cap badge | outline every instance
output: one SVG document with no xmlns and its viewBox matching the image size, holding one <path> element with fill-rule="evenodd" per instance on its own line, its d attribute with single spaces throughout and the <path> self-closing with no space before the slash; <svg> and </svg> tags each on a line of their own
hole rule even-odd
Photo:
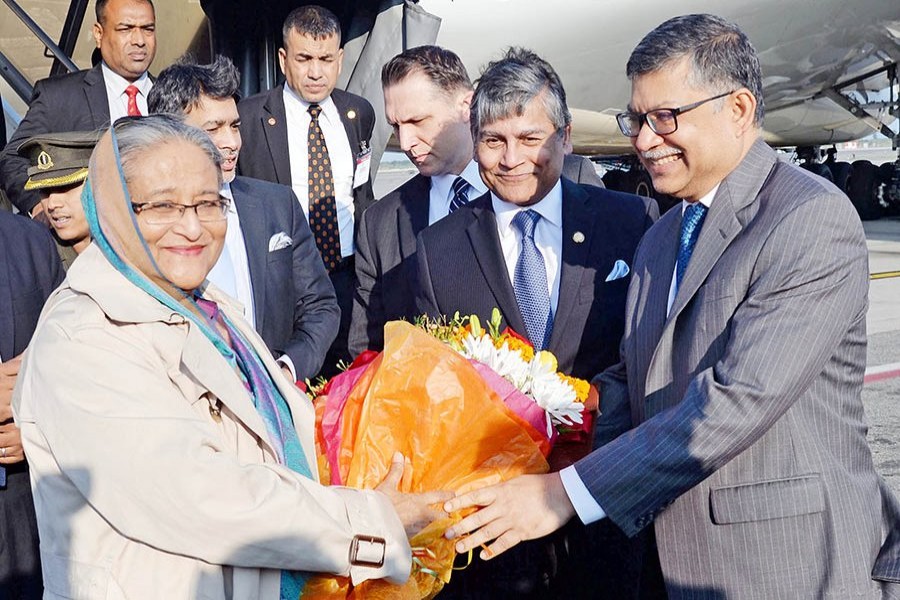
<svg viewBox="0 0 900 600">
<path fill-rule="evenodd" d="M 45 151 L 41 151 L 38 157 L 37 162 L 37 168 L 40 170 L 46 170 L 52 168 L 54 165 L 53 161 L 50 155 Z"/>
</svg>

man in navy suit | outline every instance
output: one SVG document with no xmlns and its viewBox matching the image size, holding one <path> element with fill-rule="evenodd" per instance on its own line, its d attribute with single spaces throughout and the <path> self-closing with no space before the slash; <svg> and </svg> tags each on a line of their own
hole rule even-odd
<svg viewBox="0 0 900 600">
<path fill-rule="evenodd" d="M 24 184 L 27 179 L 28 159 L 17 155 L 17 148 L 27 139 L 36 135 L 74 131 L 91 131 L 107 127 L 118 118 L 136 112 L 147 114 L 147 96 L 153 84 L 147 72 L 155 56 L 156 47 L 154 6 L 150 0 L 96 0 L 96 21 L 92 32 L 103 61 L 93 68 L 42 80 L 35 85 L 28 111 L 0 157 L 0 181 L 11 202 L 24 214 L 39 214 L 41 210 L 39 194 L 35 191 L 25 191 Z"/>
<path fill-rule="evenodd" d="M 494 308 L 499 308 L 504 325 L 529 338 L 536 349 L 548 349 L 557 357 L 560 371 L 585 379 L 615 362 L 624 326 L 625 301 L 631 261 L 643 233 L 654 223 L 655 204 L 639 197 L 572 182 L 560 176 L 570 143 L 570 115 L 561 81 L 550 65 L 530 51 L 511 48 L 503 59 L 489 65 L 478 83 L 472 100 L 470 121 L 479 171 L 490 192 L 466 205 L 418 234 L 417 306 L 430 316 L 475 314 L 488 321 Z M 476 563 L 452 579 L 446 593 L 460 597 L 552 598 L 555 575 L 572 563 L 561 555 L 558 564 L 541 551 L 547 544 L 532 545 L 523 552 L 507 558 L 497 567 Z M 576 579 L 590 574 L 583 569 L 566 573 L 560 584 L 569 588 L 558 595 L 576 598 Z M 610 545 L 625 542 L 617 531 L 604 531 Z M 587 597 L 600 597 L 601 592 L 593 589 Z M 580 546 L 587 542 L 583 537 L 574 540 Z"/>
<path fill-rule="evenodd" d="M 473 88 L 467 72 L 460 58 L 454 52 L 435 46 L 421 46 L 403 51 L 383 66 L 382 75 L 386 116 L 402 149 L 418 170 L 418 174 L 366 210 L 358 227 L 356 269 L 357 283 L 350 334 L 350 351 L 353 356 L 366 349 L 381 350 L 383 345 L 383 327 L 386 322 L 403 318 L 411 321 L 416 315 L 414 292 L 416 237 L 421 230 L 449 214 L 463 203 L 481 195 L 486 191 L 473 158 L 473 145 L 469 128 L 469 111 Z"/>
<path fill-rule="evenodd" d="M 30 340 L 45 301 L 63 279 L 63 271 L 53 240 L 45 227 L 0 210 L 0 538 L 4 547 L 0 554 L 0 600 L 40 599 L 42 591 L 38 537 L 28 470 L 23 451 L 19 431 L 12 419 L 10 402 L 23 352 Z"/>
<path fill-rule="evenodd" d="M 364 98 L 334 88 L 342 67 L 341 28 L 336 16 L 322 6 L 306 5 L 293 10 L 286 18 L 283 28 L 283 46 L 278 53 L 285 84 L 241 101 L 239 108 L 244 147 L 239 166 L 240 174 L 291 186 L 304 208 L 335 289 L 341 311 L 340 330 L 326 360 L 325 374 L 335 374 L 337 361 L 349 359 L 348 340 L 355 283 L 354 269 L 355 257 L 354 234 L 363 212 L 373 201 L 370 173 L 371 150 L 370 143 L 375 120 L 374 110 Z M 322 185 L 308 185 L 313 176 L 328 178 Z M 312 144 L 323 152 L 309 152 Z M 326 163 L 319 166 L 312 164 L 316 159 Z"/>
<path fill-rule="evenodd" d="M 225 247 L 219 260 L 209 275 L 210 280 L 243 304 L 246 318 L 253 324 L 292 381 L 310 379 L 318 373 L 337 331 L 340 316 L 334 290 L 316 247 L 307 221 L 293 192 L 286 186 L 235 175 L 241 147 L 240 120 L 235 100 L 240 74 L 228 58 L 218 56 L 213 63 L 206 65 L 178 63 L 167 68 L 160 75 L 150 95 L 150 111 L 183 115 L 185 122 L 207 131 L 222 155 L 223 195 L 231 198 Z"/>
</svg>

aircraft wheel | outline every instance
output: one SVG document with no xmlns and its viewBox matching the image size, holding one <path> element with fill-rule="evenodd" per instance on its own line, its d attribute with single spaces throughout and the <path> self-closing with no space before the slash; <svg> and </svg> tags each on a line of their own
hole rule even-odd
<svg viewBox="0 0 900 600">
<path fill-rule="evenodd" d="M 879 185 L 878 170 L 870 161 L 861 160 L 853 162 L 847 184 L 847 194 L 862 220 L 873 220 L 882 216 L 883 210 L 876 195 Z"/>
<path fill-rule="evenodd" d="M 846 192 L 849 175 L 850 175 L 851 167 L 850 163 L 846 162 L 834 162 L 830 167 L 835 185 L 841 189 L 841 190 Z"/>
<path fill-rule="evenodd" d="M 834 182 L 834 178 L 831 170 L 828 165 L 823 164 L 819 163 L 807 163 L 803 165 L 803 168 L 815 174 L 828 180 L 829 181 Z"/>
</svg>

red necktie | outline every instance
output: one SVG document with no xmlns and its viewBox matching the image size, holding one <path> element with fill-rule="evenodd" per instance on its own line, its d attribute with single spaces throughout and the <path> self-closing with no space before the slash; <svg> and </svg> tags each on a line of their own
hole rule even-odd
<svg viewBox="0 0 900 600">
<path fill-rule="evenodd" d="M 135 85 L 130 85 L 125 89 L 125 93 L 128 97 L 127 108 L 127 116 L 142 116 L 137 104 L 136 100 L 139 90 Z"/>
<path fill-rule="evenodd" d="M 308 166 L 309 222 L 315 240 L 326 268 L 330 271 L 341 261 L 341 253 L 334 188 L 330 160 L 323 133 L 318 121 L 321 108 L 318 104 L 311 104 L 308 109 L 311 119 L 308 132 Z"/>
</svg>

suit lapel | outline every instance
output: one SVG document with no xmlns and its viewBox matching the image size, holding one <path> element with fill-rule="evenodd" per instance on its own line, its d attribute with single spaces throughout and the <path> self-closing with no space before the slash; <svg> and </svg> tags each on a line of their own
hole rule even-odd
<svg viewBox="0 0 900 600">
<path fill-rule="evenodd" d="M 562 250 L 558 300 L 549 346 L 550 351 L 558 353 L 560 344 L 564 343 L 567 332 L 581 330 L 570 326 L 584 321 L 591 307 L 591 303 L 579 304 L 578 299 L 583 275 L 596 237 L 595 225 L 596 213 L 588 210 L 586 193 L 576 185 L 564 179 L 562 183 Z M 573 238 L 576 231 L 588 233 L 581 243 L 576 243 Z M 610 252 L 614 250 L 610 245 L 605 244 Z"/>
<path fill-rule="evenodd" d="M 335 89 L 332 93 L 331 97 L 338 111 L 341 121 L 346 133 L 351 154 L 350 158 L 355 172 L 357 152 L 362 152 L 359 128 L 359 116 L 346 101 L 348 99 L 341 90 Z M 351 110 L 354 116 L 351 118 Z"/>
<path fill-rule="evenodd" d="M 263 332 L 263 326 L 267 272 L 267 264 L 268 242 L 266 238 L 266 222 L 259 217 L 266 214 L 259 200 L 250 194 L 244 181 L 238 176 L 231 184 L 231 189 L 239 219 L 247 256 L 253 296 L 255 322 L 258 330 Z"/>
<path fill-rule="evenodd" d="M 527 331 L 516 301 L 514 291 L 510 281 L 498 235 L 496 218 L 491 207 L 491 199 L 489 191 L 475 202 L 472 209 L 475 220 L 467 227 L 466 232 L 486 282 L 496 302 L 496 307 L 500 309 L 508 326 L 521 335 L 527 335 Z"/>
<path fill-rule="evenodd" d="M 707 278 L 724 252 L 743 229 L 752 214 L 750 209 L 756 200 L 777 159 L 775 153 L 762 140 L 757 140 L 741 163 L 722 182 L 713 200 L 697 241 L 681 286 L 678 290 L 654 353 L 648 367 L 646 385 L 647 399 L 651 399 L 653 390 L 662 388 L 670 378 L 672 353 L 676 351 L 674 337 L 675 323 L 682 312 Z M 675 259 L 671 256 L 669 285 Z M 680 217 L 677 221 L 680 230 Z M 677 229 L 674 237 L 677 241 Z M 666 299 L 669 286 L 666 287 Z"/>
<path fill-rule="evenodd" d="M 286 185 L 292 184 L 289 154 L 286 114 L 284 104 L 282 86 L 278 86 L 268 95 L 261 118 L 261 127 L 264 132 L 268 149 L 274 165 L 277 181 Z"/>
<path fill-rule="evenodd" d="M 401 196 L 397 211 L 397 222 L 400 257 L 412 256 L 416 251 L 416 238 L 419 233 L 428 226 L 430 182 L 430 178 L 417 174 L 410 183 L 401 190 Z"/>
<path fill-rule="evenodd" d="M 85 74 L 84 81 L 85 85 L 83 89 L 88 108 L 91 112 L 91 117 L 95 128 L 99 129 L 108 127 L 110 123 L 109 102 L 101 66 L 97 65 Z"/>
<path fill-rule="evenodd" d="M 199 328 L 193 326 L 189 328 L 182 355 L 182 364 L 201 386 L 207 389 L 261 440 L 273 455 L 274 451 L 269 442 L 269 434 L 261 417 L 248 397 L 248 392 L 235 371 L 213 346 Z"/>
</svg>

